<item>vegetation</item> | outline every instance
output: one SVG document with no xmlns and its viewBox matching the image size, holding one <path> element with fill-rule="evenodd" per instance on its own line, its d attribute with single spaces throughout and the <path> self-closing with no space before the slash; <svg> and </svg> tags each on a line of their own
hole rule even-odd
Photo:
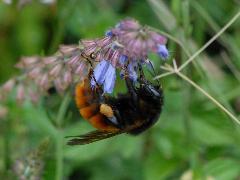
<svg viewBox="0 0 240 180">
<path fill-rule="evenodd" d="M 12 77 L 23 73 L 14 67 L 22 56 L 49 56 L 56 52 L 60 44 L 78 44 L 80 39 L 91 39 L 103 36 L 105 31 L 126 17 L 133 17 L 141 23 L 151 27 L 168 38 L 169 59 L 163 63 L 155 56 L 151 57 L 154 62 L 157 75 L 153 80 L 159 79 L 163 86 L 165 98 L 164 108 L 158 123 L 142 135 L 136 136 L 123 135 L 88 145 L 80 146 L 67 146 L 65 136 L 82 134 L 93 129 L 88 123 L 81 118 L 76 108 L 72 91 L 63 95 L 54 93 L 50 96 L 43 96 L 33 105 L 29 100 L 21 104 L 16 101 L 16 87 L 5 101 L 0 101 L 0 179 L 50 179 L 123 180 L 127 179 L 132 180 L 179 179 L 186 180 L 191 179 L 202 180 L 229 180 L 240 179 L 240 47 L 240 2 L 236 0 L 214 0 L 210 1 L 184 0 L 117 0 L 113 1 L 107 0 L 97 1 L 57 0 L 53 3 L 47 4 L 36 1 L 29 2 L 23 5 L 16 1 L 11 4 L 0 2 L 0 79 L 1 85 Z M 121 89 L 125 86 L 120 83 L 116 85 Z"/>
</svg>

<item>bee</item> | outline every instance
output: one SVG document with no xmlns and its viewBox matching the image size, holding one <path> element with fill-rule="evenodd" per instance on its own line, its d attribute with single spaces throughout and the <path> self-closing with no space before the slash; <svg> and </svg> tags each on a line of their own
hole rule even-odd
<svg viewBox="0 0 240 180">
<path fill-rule="evenodd" d="M 127 88 L 127 93 L 123 94 L 119 94 L 117 97 L 113 97 L 105 95 L 103 93 L 101 86 L 94 90 L 90 86 L 89 78 L 87 78 L 77 85 L 75 89 L 75 98 L 76 104 L 82 117 L 88 121 L 96 130 L 83 135 L 75 136 L 68 136 L 68 138 L 73 138 L 68 141 L 67 145 L 80 145 L 92 143 L 101 140 L 109 138 L 120 134 L 127 133 L 133 135 L 137 135 L 143 132 L 148 129 L 156 123 L 159 118 L 162 109 L 163 103 L 163 91 L 161 87 L 154 85 L 148 81 L 143 77 L 139 78 L 138 84 L 134 83 L 130 79 L 126 77 L 125 80 Z"/>
</svg>

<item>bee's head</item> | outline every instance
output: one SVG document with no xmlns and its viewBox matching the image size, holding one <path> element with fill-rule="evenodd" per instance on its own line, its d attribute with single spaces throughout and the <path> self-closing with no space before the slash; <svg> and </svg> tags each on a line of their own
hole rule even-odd
<svg viewBox="0 0 240 180">
<path fill-rule="evenodd" d="M 147 100 L 148 101 L 153 101 L 157 103 L 162 102 L 163 97 L 163 93 L 162 89 L 160 85 L 154 85 L 151 83 L 145 80 L 143 80 L 140 82 L 140 86 L 138 90 L 139 94 L 142 98 Z"/>
</svg>

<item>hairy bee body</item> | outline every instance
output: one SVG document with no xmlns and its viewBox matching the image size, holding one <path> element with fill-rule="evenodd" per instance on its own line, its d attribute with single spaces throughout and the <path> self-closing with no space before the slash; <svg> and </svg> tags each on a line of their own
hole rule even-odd
<svg viewBox="0 0 240 180">
<path fill-rule="evenodd" d="M 87 120 L 91 125 L 97 129 L 105 131 L 117 131 L 118 129 L 111 124 L 108 120 L 107 116 L 103 114 L 100 110 L 101 110 L 101 106 L 105 105 L 100 103 L 100 94 L 90 88 L 89 82 L 86 78 L 82 83 L 78 84 L 75 90 L 75 98 L 76 104 L 79 109 L 79 111 L 83 118 Z"/>
<path fill-rule="evenodd" d="M 123 133 L 127 133 L 135 135 L 139 134 L 151 127 L 158 119 L 161 112 L 162 107 L 163 103 L 163 93 L 161 88 L 153 86 L 152 84 L 144 80 L 140 82 L 139 88 L 137 87 L 128 80 L 126 80 L 128 89 L 128 93 L 119 95 L 116 97 L 110 97 L 102 95 L 102 91 L 97 89 L 98 90 L 92 90 L 88 78 L 81 83 L 76 86 L 75 93 L 75 100 L 80 113 L 84 119 L 86 119 L 91 125 L 98 130 L 89 133 L 85 135 L 77 136 L 73 139 L 68 142 L 69 145 L 86 144 L 94 142 L 99 140 L 104 139 Z"/>
</svg>

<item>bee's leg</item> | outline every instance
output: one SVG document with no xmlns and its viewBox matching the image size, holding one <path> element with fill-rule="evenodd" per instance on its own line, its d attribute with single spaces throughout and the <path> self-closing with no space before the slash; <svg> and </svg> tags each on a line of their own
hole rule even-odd
<svg viewBox="0 0 240 180">
<path fill-rule="evenodd" d="M 84 57 L 82 54 L 82 58 L 83 57 L 87 60 L 90 65 L 90 69 L 88 75 L 88 76 L 90 80 L 93 79 L 93 81 L 94 81 L 96 85 L 96 89 L 98 93 L 102 94 L 103 90 L 101 85 L 98 84 L 94 75 L 94 70 L 93 65 L 91 61 L 87 56 L 86 58 L 84 54 Z"/>
<path fill-rule="evenodd" d="M 95 83 L 95 87 L 91 89 L 94 91 L 96 92 L 94 94 L 98 97 L 95 99 L 99 99 L 100 102 L 103 103 L 105 102 L 105 97 L 103 95 L 103 91 L 102 86 L 98 84 L 94 75 L 94 70 L 93 65 L 90 59 L 83 53 L 82 52 L 82 57 L 86 58 L 84 59 L 87 60 L 90 65 L 89 74 L 88 72 L 88 77 L 91 82 L 92 79 Z"/>
<path fill-rule="evenodd" d="M 141 64 L 138 63 L 138 68 L 140 75 L 139 79 L 138 80 L 140 84 L 140 87 L 142 87 L 146 80 L 145 81 L 145 77 Z"/>
<path fill-rule="evenodd" d="M 118 122 L 117 127 L 121 129 L 124 129 L 125 125 L 126 127 L 126 122 L 124 120 L 121 116 L 119 111 L 117 110 L 115 110 L 114 113 L 116 117 Z"/>
<path fill-rule="evenodd" d="M 128 91 L 130 94 L 132 98 L 134 106 L 137 107 L 138 101 L 136 90 L 135 85 L 134 87 L 134 83 L 129 77 L 129 75 L 127 69 L 128 69 L 129 61 L 125 66 L 123 70 L 124 70 L 124 77 L 127 89 L 128 89 Z"/>
<path fill-rule="evenodd" d="M 138 67 L 140 74 L 140 79 L 144 79 L 145 78 L 144 73 L 142 67 L 143 66 L 139 63 L 138 62 Z"/>
<path fill-rule="evenodd" d="M 125 80 L 128 91 L 130 94 L 132 98 L 133 102 L 136 108 L 138 105 L 138 98 L 135 87 L 134 86 L 134 82 L 130 79 L 127 77 L 125 77 Z"/>
</svg>

